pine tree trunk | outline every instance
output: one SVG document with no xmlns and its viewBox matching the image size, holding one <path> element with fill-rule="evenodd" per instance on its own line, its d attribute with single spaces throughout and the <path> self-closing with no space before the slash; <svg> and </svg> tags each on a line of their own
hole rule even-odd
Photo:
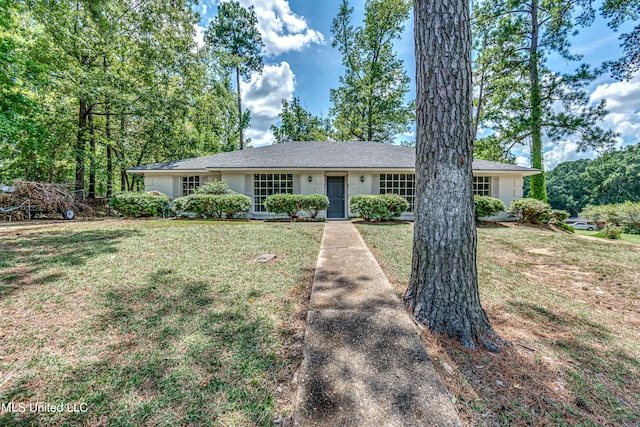
<svg viewBox="0 0 640 427">
<path fill-rule="evenodd" d="M 417 146 L 416 169 L 417 200 L 414 233 L 412 274 L 404 303 L 417 320 L 427 325 L 432 332 L 455 338 L 468 348 L 483 347 L 491 351 L 499 351 L 496 342 L 504 342 L 496 336 L 480 303 L 477 278 L 476 255 L 476 234 L 472 188 L 473 130 L 472 125 L 471 37 L 469 21 L 469 4 L 464 0 L 416 0 L 414 4 L 417 96 Z"/>
<path fill-rule="evenodd" d="M 538 0 L 532 0 L 531 7 L 531 42 L 529 52 L 529 72 L 530 96 L 531 122 L 530 120 L 532 142 L 531 151 L 531 164 L 533 168 L 543 170 L 542 135 L 542 102 L 540 92 L 540 81 L 538 65 L 539 59 L 538 45 L 539 35 L 538 6 Z M 547 198 L 544 173 L 531 176 L 531 191 L 532 197 L 546 202 Z"/>
</svg>

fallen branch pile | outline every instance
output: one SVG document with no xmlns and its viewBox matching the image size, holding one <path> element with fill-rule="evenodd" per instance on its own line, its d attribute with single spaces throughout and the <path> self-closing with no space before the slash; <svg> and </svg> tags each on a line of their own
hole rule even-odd
<svg viewBox="0 0 640 427">
<path fill-rule="evenodd" d="M 23 205 L 27 199 L 31 211 L 52 212 L 63 212 L 69 208 L 77 212 L 87 207 L 83 204 L 75 201 L 71 192 L 63 185 L 17 180 L 13 182 L 14 191 L 0 193 L 0 207 L 5 209 Z"/>
</svg>

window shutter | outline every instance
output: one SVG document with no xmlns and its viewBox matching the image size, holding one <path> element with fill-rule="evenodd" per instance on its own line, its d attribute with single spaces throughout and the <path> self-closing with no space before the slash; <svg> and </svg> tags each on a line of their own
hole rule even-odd
<svg viewBox="0 0 640 427">
<path fill-rule="evenodd" d="M 491 196 L 494 197 L 498 198 L 499 196 L 499 177 L 492 177 L 491 188 Z"/>
</svg>

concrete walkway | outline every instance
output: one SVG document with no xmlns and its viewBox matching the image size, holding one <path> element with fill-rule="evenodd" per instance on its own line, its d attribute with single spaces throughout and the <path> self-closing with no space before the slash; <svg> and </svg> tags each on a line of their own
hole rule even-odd
<svg viewBox="0 0 640 427">
<path fill-rule="evenodd" d="M 312 290 L 304 343 L 304 358 L 301 368 L 294 421 L 294 426 L 462 426 L 458 415 L 421 342 L 415 326 L 394 293 L 390 284 L 353 224 L 347 221 L 326 223 Z"/>
</svg>

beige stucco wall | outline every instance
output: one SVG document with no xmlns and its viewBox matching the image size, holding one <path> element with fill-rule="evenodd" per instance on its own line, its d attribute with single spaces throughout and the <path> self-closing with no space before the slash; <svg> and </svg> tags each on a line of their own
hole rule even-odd
<svg viewBox="0 0 640 427">
<path fill-rule="evenodd" d="M 497 197 L 499 197 L 505 203 L 505 207 L 508 208 L 511 202 L 515 200 L 521 199 L 523 195 L 523 178 L 518 176 L 499 176 L 499 185 Z"/>
<path fill-rule="evenodd" d="M 249 195 L 246 187 L 246 183 L 245 174 L 233 173 L 221 173 L 221 180 L 227 183 L 230 189 L 238 193 L 243 194 Z"/>
<path fill-rule="evenodd" d="M 166 194 L 175 199 L 174 190 L 174 176 L 145 176 L 144 181 L 145 191 L 158 191 L 162 193 Z"/>
</svg>

